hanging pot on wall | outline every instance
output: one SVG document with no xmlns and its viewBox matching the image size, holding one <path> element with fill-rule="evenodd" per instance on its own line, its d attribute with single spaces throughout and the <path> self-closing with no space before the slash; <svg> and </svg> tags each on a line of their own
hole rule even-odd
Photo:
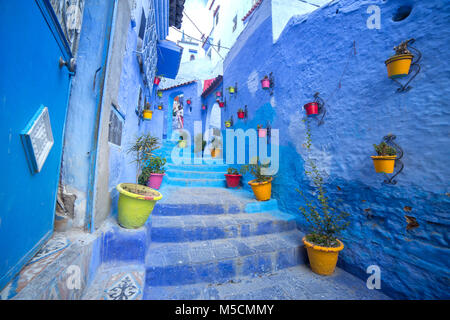
<svg viewBox="0 0 450 320">
<path fill-rule="evenodd" d="M 269 89 L 270 87 L 270 80 L 268 76 L 265 76 L 261 81 L 262 88 L 265 89 Z"/>
<path fill-rule="evenodd" d="M 147 120 L 151 120 L 153 115 L 153 111 L 149 110 L 143 110 L 143 119 Z"/>
<path fill-rule="evenodd" d="M 219 91 L 216 92 L 216 97 L 221 97 L 222 95 L 223 94 Z"/>
<path fill-rule="evenodd" d="M 206 105 L 202 105 L 202 110 L 206 110 Z"/>
<path fill-rule="evenodd" d="M 395 55 L 386 60 L 385 63 L 387 67 L 388 75 L 389 78 L 394 79 L 404 77 L 408 75 L 409 73 L 410 67 L 412 62 L 413 56 L 412 54 L 398 54 L 400 55 Z"/>
<path fill-rule="evenodd" d="M 267 129 L 265 128 L 258 128 L 258 136 L 259 138 L 263 138 L 267 136 Z"/>
<path fill-rule="evenodd" d="M 229 128 L 229 126 L 230 128 L 232 124 L 231 121 L 225 121 L 225 127 Z"/>
<path fill-rule="evenodd" d="M 317 115 L 319 112 L 319 106 L 317 102 L 311 102 L 306 104 L 305 103 L 304 108 L 305 110 L 307 115 Z"/>
<path fill-rule="evenodd" d="M 230 94 L 234 94 L 235 92 L 235 88 L 231 86 L 228 88 L 228 90 Z"/>
<path fill-rule="evenodd" d="M 161 98 L 163 95 L 162 91 L 157 91 L 157 96 Z"/>
<path fill-rule="evenodd" d="M 225 102 L 221 101 L 219 101 L 219 107 L 222 108 L 225 106 Z"/>
<path fill-rule="evenodd" d="M 163 105 L 160 105 L 156 108 L 158 108 L 158 110 L 163 110 Z"/>
<path fill-rule="evenodd" d="M 158 86 L 160 84 L 161 78 L 159 77 L 155 77 L 154 80 L 154 85 Z"/>
<path fill-rule="evenodd" d="M 244 119 L 245 117 L 245 112 L 243 111 L 238 111 L 237 114 L 239 119 Z"/>
<path fill-rule="evenodd" d="M 372 159 L 374 164 L 375 171 L 378 173 L 389 173 L 387 174 L 393 173 L 395 164 L 396 155 L 392 156 L 371 156 Z"/>
</svg>

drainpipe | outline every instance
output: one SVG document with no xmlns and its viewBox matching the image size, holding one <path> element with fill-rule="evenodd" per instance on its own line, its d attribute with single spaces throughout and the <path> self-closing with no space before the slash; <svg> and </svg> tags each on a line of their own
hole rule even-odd
<svg viewBox="0 0 450 320">
<path fill-rule="evenodd" d="M 113 42 L 112 40 L 114 35 L 117 10 L 117 4 L 118 0 L 115 0 L 109 14 L 108 25 L 106 29 L 106 32 L 102 62 L 102 74 L 97 96 L 97 104 L 95 120 L 95 124 L 90 155 L 90 170 L 88 179 L 87 201 L 85 221 L 85 230 L 86 230 L 92 233 L 95 231 L 94 220 L 94 214 L 97 180 L 97 172 L 98 150 L 102 119 L 102 108 L 104 101 L 104 91 L 107 86 L 107 76 L 109 69 L 108 65 L 109 59 L 112 49 Z"/>
</svg>

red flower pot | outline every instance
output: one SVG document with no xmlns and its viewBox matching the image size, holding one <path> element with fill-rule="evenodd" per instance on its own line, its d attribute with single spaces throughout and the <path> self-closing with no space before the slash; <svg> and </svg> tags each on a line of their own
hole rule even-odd
<svg viewBox="0 0 450 320">
<path fill-rule="evenodd" d="M 319 112 L 319 107 L 317 102 L 310 102 L 312 103 L 305 104 L 304 106 L 305 112 L 306 110 L 307 115 L 317 115 Z"/>
<path fill-rule="evenodd" d="M 235 175 L 225 174 L 227 185 L 228 188 L 235 188 L 239 186 L 241 175 Z"/>
<path fill-rule="evenodd" d="M 154 80 L 154 85 L 158 86 L 160 83 L 161 79 L 159 77 L 155 77 Z"/>
<path fill-rule="evenodd" d="M 190 105 L 191 104 L 191 100 L 187 100 L 187 104 Z"/>
<path fill-rule="evenodd" d="M 261 84 L 263 89 L 269 89 L 270 87 L 270 79 L 266 78 L 268 79 L 264 78 L 266 79 L 261 80 Z"/>
<path fill-rule="evenodd" d="M 225 104 L 224 102 L 219 102 L 219 107 L 222 108 L 226 105 Z"/>
<path fill-rule="evenodd" d="M 239 120 L 240 119 L 244 119 L 245 117 L 245 112 L 239 112 L 237 113 L 238 115 Z"/>
<path fill-rule="evenodd" d="M 157 189 L 158 190 L 160 188 L 163 178 L 165 174 L 160 174 L 152 173 L 149 178 L 147 185 L 149 187 L 153 189 Z"/>
</svg>

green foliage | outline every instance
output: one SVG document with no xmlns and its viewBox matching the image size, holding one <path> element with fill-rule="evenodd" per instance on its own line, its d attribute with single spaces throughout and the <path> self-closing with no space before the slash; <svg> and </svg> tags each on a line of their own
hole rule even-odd
<svg viewBox="0 0 450 320">
<path fill-rule="evenodd" d="M 153 156 L 154 151 L 160 148 L 159 138 L 154 137 L 150 134 L 145 134 L 136 138 L 134 142 L 132 143 L 127 151 L 128 154 L 131 153 L 135 156 L 133 162 L 137 164 L 137 181 L 142 168 L 145 167 Z"/>
<path fill-rule="evenodd" d="M 239 107 L 238 112 L 244 112 L 244 111 L 241 107 L 240 109 Z"/>
<path fill-rule="evenodd" d="M 149 162 L 147 166 L 143 169 L 138 179 L 138 184 L 146 186 L 148 181 L 151 174 L 162 174 L 166 173 L 164 167 L 166 163 L 166 159 L 165 158 L 157 157 L 152 157 Z"/>
<path fill-rule="evenodd" d="M 237 169 L 230 167 L 229 169 L 228 167 L 227 173 L 230 175 L 239 175 L 239 171 Z"/>
<path fill-rule="evenodd" d="M 378 145 L 374 144 L 375 151 L 377 152 L 378 156 L 392 156 L 396 155 L 396 151 L 395 149 L 384 142 L 382 142 Z"/>
<path fill-rule="evenodd" d="M 255 177 L 256 182 L 263 182 L 271 180 L 272 176 L 273 175 L 263 175 L 262 173 L 262 169 L 265 168 L 269 168 L 270 166 L 270 161 L 267 162 L 263 164 L 260 163 L 259 157 L 257 157 L 255 163 L 251 163 L 247 165 L 243 165 L 240 170 L 240 173 L 243 175 L 249 172 Z"/>
<path fill-rule="evenodd" d="M 307 149 L 308 155 L 307 163 L 309 167 L 308 170 L 305 166 L 305 172 L 312 181 L 316 192 L 317 201 L 311 201 L 302 191 L 297 190 L 305 202 L 305 206 L 301 206 L 299 209 L 311 227 L 311 233 L 307 236 L 307 240 L 321 246 L 330 247 L 334 247 L 338 246 L 337 235 L 349 225 L 347 218 L 350 214 L 336 209 L 331 205 L 327 195 L 327 191 L 324 187 L 324 180 L 318 168 L 315 160 L 311 156 L 311 152 L 312 140 L 310 127 L 308 122 L 304 121 L 306 124 L 306 142 L 303 146 Z"/>
</svg>

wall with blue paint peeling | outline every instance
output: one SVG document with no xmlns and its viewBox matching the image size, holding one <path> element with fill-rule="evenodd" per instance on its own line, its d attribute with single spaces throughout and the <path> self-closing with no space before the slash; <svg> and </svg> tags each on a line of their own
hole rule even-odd
<svg viewBox="0 0 450 320">
<path fill-rule="evenodd" d="M 450 68 L 444 62 L 450 59 L 448 49 L 450 6 L 443 1 L 365 1 L 343 0 L 321 8 L 306 16 L 296 16 L 291 19 L 275 44 L 272 43 L 271 1 L 264 1 L 247 27 L 240 36 L 224 62 L 224 88 L 238 82 L 239 91 L 235 99 L 229 99 L 224 118 L 232 114 L 236 121 L 238 107 L 249 106 L 249 120 L 236 122 L 235 127 L 252 128 L 271 120 L 272 128 L 280 129 L 280 169 L 273 185 L 273 197 L 278 199 L 281 209 L 296 213 L 302 202 L 296 191 L 299 187 L 313 197 L 310 182 L 304 174 L 306 151 L 302 146 L 305 141 L 305 130 L 303 105 L 312 100 L 315 92 L 320 92 L 327 104 L 325 124 L 319 127 L 312 123 L 313 155 L 318 161 L 320 169 L 328 175 L 326 181 L 330 199 L 342 203 L 341 207 L 350 213 L 351 226 L 342 236 L 346 247 L 340 256 L 339 265 L 363 279 L 367 279 L 366 267 L 377 264 L 381 269 L 382 289 L 394 298 L 449 298 L 449 211 L 450 150 L 448 146 L 448 126 L 450 115 L 448 111 Z M 394 46 L 409 38 L 416 38 L 415 47 L 423 52 L 422 71 L 412 83 L 413 89 L 403 94 L 395 93 L 397 86 L 388 78 L 384 61 L 392 55 Z M 370 156 L 375 154 L 371 144 L 378 143 L 387 133 L 394 133 L 405 154 L 403 161 L 406 167 L 399 176 L 397 186 L 383 185 L 384 176 L 375 173 Z M 381 29 L 368 29 L 366 25 L 368 5 L 377 4 L 381 9 Z M 261 89 L 260 80 L 270 72 L 274 73 L 275 83 L 274 96 Z M 400 5 L 412 5 L 412 12 L 405 20 L 395 22 L 391 19 Z M 420 226 L 410 231 L 406 230 L 405 214 L 416 218 Z M 305 222 L 299 213 L 300 228 L 305 230 Z M 411 212 L 405 212 L 405 207 L 412 207 Z M 353 46 L 355 41 L 356 55 Z"/>
</svg>

